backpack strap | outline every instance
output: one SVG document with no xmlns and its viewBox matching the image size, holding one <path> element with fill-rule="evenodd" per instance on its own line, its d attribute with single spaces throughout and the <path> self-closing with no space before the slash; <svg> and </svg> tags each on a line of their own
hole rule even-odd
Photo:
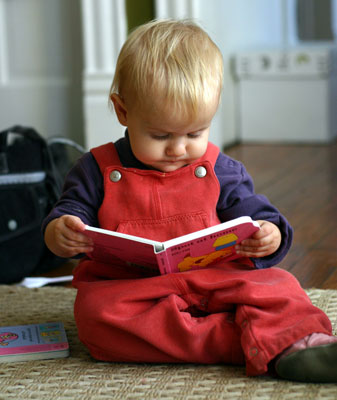
<svg viewBox="0 0 337 400">
<path fill-rule="evenodd" d="M 39 142 L 43 145 L 45 145 L 46 141 L 38 134 L 36 130 L 30 127 L 25 127 L 17 125 L 4 130 L 0 132 L 0 151 L 3 151 L 7 145 L 7 140 L 8 134 L 13 133 L 19 134 L 22 136 L 34 141 L 38 141 Z"/>
<path fill-rule="evenodd" d="M 6 174 L 11 172 L 9 169 L 7 157 L 8 142 L 8 138 L 9 134 L 14 133 L 20 135 L 23 139 L 27 139 L 38 144 L 40 147 L 40 152 L 42 164 L 41 167 L 47 175 L 47 181 L 49 178 L 54 181 L 52 190 L 55 191 L 56 198 L 60 195 L 63 183 L 59 177 L 50 152 L 47 142 L 34 128 L 17 125 L 11 127 L 0 132 L 0 174 Z"/>
</svg>

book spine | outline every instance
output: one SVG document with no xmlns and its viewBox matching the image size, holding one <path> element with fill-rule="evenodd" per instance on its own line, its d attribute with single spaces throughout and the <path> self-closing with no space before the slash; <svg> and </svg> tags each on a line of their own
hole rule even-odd
<svg viewBox="0 0 337 400">
<path fill-rule="evenodd" d="M 156 253 L 157 262 L 160 272 L 161 275 L 164 275 L 172 272 L 172 269 L 169 260 L 167 252 L 167 250 L 165 250 L 161 252 L 157 254 Z"/>
<path fill-rule="evenodd" d="M 31 353 L 36 353 L 52 351 L 56 351 L 65 350 L 69 347 L 67 342 L 62 343 L 48 344 L 33 345 L 16 347 L 1 349 L 0 357 L 7 355 L 13 355 Z"/>
</svg>

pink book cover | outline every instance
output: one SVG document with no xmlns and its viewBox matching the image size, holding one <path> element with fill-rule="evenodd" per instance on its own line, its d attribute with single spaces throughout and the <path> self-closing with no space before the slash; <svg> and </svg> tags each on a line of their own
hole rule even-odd
<svg viewBox="0 0 337 400">
<path fill-rule="evenodd" d="M 161 274 L 183 272 L 192 269 L 200 269 L 211 265 L 220 260 L 230 261 L 238 257 L 235 252 L 235 245 L 249 237 L 260 228 L 258 223 L 247 216 L 244 216 L 233 220 L 176 238 L 163 242 L 158 242 L 134 236 L 97 228 L 87 226 L 85 233 L 94 240 L 94 251 L 88 256 L 101 262 L 112 263 L 115 261 L 121 260 L 131 265 L 138 265 L 144 268 L 159 269 Z"/>
<path fill-rule="evenodd" d="M 25 325 L 0 327 L 0 362 L 17 361 L 21 361 L 27 359 L 36 359 L 49 358 L 66 357 L 69 353 L 69 345 L 67 339 L 65 330 L 62 322 L 53 322 L 47 323 Z"/>
</svg>

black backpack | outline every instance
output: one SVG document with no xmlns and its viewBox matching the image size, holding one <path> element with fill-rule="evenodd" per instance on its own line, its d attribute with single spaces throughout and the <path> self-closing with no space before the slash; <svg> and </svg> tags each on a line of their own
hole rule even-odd
<svg viewBox="0 0 337 400">
<path fill-rule="evenodd" d="M 0 132 L 0 282 L 5 284 L 17 282 L 30 275 L 42 273 L 52 269 L 65 262 L 65 259 L 56 256 L 50 252 L 44 243 L 41 227 L 42 222 L 60 196 L 66 172 L 74 163 L 76 157 L 69 154 L 69 149 L 77 151 L 77 157 L 85 152 L 83 148 L 70 140 L 63 138 L 55 138 L 48 141 L 39 134 L 34 129 L 20 126 L 15 126 Z"/>
</svg>

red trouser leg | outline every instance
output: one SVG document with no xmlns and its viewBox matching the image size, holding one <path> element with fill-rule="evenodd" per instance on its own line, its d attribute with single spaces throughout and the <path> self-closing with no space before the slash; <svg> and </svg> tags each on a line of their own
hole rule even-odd
<svg viewBox="0 0 337 400">
<path fill-rule="evenodd" d="M 283 350 L 299 339 L 313 332 L 331 333 L 331 323 L 322 311 L 312 305 L 306 294 L 292 275 L 281 269 L 254 270 L 242 264 L 229 263 L 221 267 L 135 280 L 100 281 L 94 282 L 77 282 L 78 293 L 75 305 L 75 315 L 80 339 L 89 349 L 94 358 L 110 361 L 168 362 L 225 363 L 238 364 L 246 362 L 247 375 L 257 375 L 266 372 L 270 361 Z M 204 316 L 195 317 L 192 309 L 198 309 L 205 312 Z"/>
</svg>

